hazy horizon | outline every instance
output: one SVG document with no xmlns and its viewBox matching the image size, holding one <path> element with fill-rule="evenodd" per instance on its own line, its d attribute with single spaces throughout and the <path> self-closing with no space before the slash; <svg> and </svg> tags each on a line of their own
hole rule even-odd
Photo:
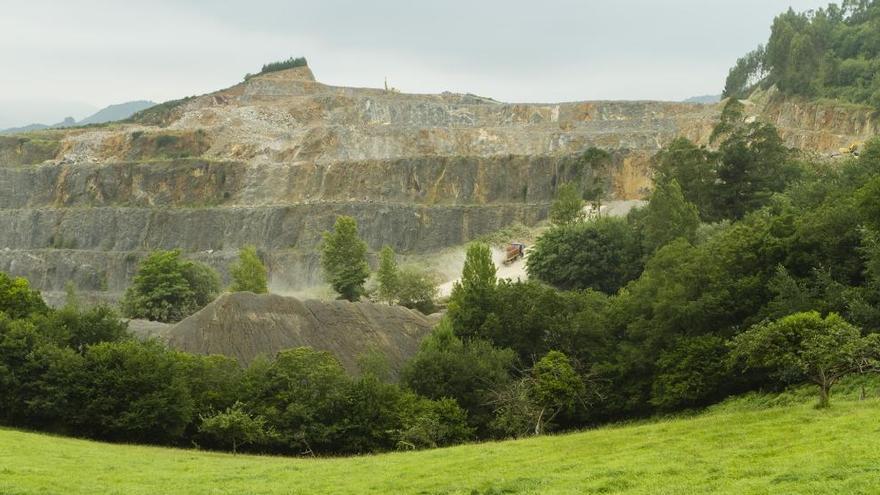
<svg viewBox="0 0 880 495">
<path fill-rule="evenodd" d="M 390 85 L 409 93 L 469 92 L 509 102 L 547 102 L 610 99 L 682 100 L 689 97 L 719 93 L 728 69 L 738 57 L 767 39 L 773 17 L 790 6 L 801 11 L 828 3 L 815 0 L 667 1 L 629 0 L 610 2 L 555 0 L 544 2 L 508 1 L 420 3 L 397 0 L 372 3 L 336 0 L 322 2 L 159 0 L 134 6 L 103 0 L 34 0 L 7 6 L 0 22 L 0 46 L 6 46 L 4 75 L 0 79 L 0 128 L 39 123 L 52 124 L 68 116 L 80 119 L 105 106 L 135 100 L 163 101 L 213 91 L 238 83 L 246 72 L 256 72 L 264 62 L 305 55 L 318 80 L 332 85 L 381 87 L 387 76 Z"/>
</svg>

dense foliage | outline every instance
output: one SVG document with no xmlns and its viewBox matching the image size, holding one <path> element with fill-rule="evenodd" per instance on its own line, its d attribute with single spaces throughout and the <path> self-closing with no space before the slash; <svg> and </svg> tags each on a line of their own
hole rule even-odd
<svg viewBox="0 0 880 495">
<path fill-rule="evenodd" d="M 465 411 L 445 393 L 433 400 L 388 382 L 369 370 L 359 377 L 348 376 L 334 356 L 304 348 L 281 351 L 272 361 L 260 360 L 245 369 L 229 357 L 199 356 L 172 351 L 156 341 L 140 342 L 130 337 L 124 324 L 110 308 L 80 309 L 70 306 L 54 311 L 37 304 L 29 313 L 12 318 L 0 312 L 0 424 L 39 429 L 112 441 L 178 445 L 198 444 L 206 447 L 294 454 L 357 453 L 442 446 L 465 441 L 474 435 Z M 30 290 L 4 294 L 0 302 L 6 307 L 18 307 L 40 295 Z"/>
<path fill-rule="evenodd" d="M 220 291 L 220 277 L 214 270 L 204 264 L 182 259 L 180 250 L 165 251 L 159 250 L 153 252 L 142 260 L 130 287 L 126 290 L 122 303 L 123 314 L 130 318 L 139 318 L 165 322 L 173 322 L 178 321 L 194 313 L 212 301 Z"/>
<path fill-rule="evenodd" d="M 775 85 L 783 94 L 833 98 L 853 103 L 868 104 L 880 109 L 880 33 L 880 3 L 875 0 L 845 0 L 842 5 L 830 4 L 827 8 L 799 13 L 791 9 L 775 18 L 767 44 L 741 58 L 731 70 L 725 86 L 724 96 L 745 97 L 756 84 L 767 86 Z"/>
<path fill-rule="evenodd" d="M 558 388 L 560 402 L 568 404 L 549 426 L 559 428 L 706 405 L 740 391 L 810 380 L 820 386 L 820 405 L 827 405 L 830 388 L 843 375 L 876 370 L 880 324 L 880 224 L 876 205 L 880 203 L 880 155 L 872 151 L 835 167 L 794 162 L 771 126 L 758 127 L 742 122 L 733 106 L 715 131 L 721 148 L 715 153 L 679 139 L 661 152 L 657 160 L 657 186 L 646 207 L 632 212 L 627 219 L 586 219 L 552 227 L 538 240 L 528 262 L 531 275 L 563 291 L 531 282 L 497 281 L 488 264 L 488 252 L 469 251 L 469 273 L 451 299 L 447 318 L 453 334 L 466 346 L 476 344 L 516 352 L 507 383 L 486 396 L 494 411 L 484 424 L 472 423 L 478 431 L 513 436 L 543 430 L 537 418 L 542 408 L 530 388 L 533 365 L 561 352 L 582 383 L 573 402 Z M 486 266 L 481 277 L 474 276 L 474 266 Z M 879 149 L 879 140 L 868 143 L 865 150 Z"/>
</svg>

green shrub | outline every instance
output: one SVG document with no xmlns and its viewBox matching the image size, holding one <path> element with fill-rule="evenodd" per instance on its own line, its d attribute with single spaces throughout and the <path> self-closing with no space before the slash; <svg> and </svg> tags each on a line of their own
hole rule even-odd
<svg viewBox="0 0 880 495">
<path fill-rule="evenodd" d="M 130 287 L 126 291 L 122 301 L 123 314 L 130 318 L 141 318 L 164 322 L 173 322 L 178 321 L 196 312 L 214 299 L 219 291 L 220 284 L 219 275 L 211 268 L 201 263 L 183 260 L 179 250 L 165 251 L 159 250 L 152 253 L 142 261 Z"/>
</svg>

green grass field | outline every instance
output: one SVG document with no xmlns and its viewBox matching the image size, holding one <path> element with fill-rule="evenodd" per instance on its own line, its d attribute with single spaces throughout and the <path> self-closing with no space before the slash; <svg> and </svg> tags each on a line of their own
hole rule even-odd
<svg viewBox="0 0 880 495">
<path fill-rule="evenodd" d="M 439 450 L 338 459 L 299 459 L 220 454 L 199 451 L 107 444 L 0 429 L 0 494 L 297 494 L 336 493 L 355 494 L 576 494 L 595 493 L 655 494 L 880 494 L 880 400 L 838 396 L 830 410 L 815 410 L 804 392 L 782 399 L 765 400 L 763 396 L 735 399 L 696 416 L 605 428 L 574 434 L 515 441 L 469 445 Z"/>
</svg>

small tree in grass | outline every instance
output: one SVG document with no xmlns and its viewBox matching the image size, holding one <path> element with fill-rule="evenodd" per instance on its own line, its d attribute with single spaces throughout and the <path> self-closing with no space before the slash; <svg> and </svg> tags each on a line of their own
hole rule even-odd
<svg viewBox="0 0 880 495">
<path fill-rule="evenodd" d="M 248 291 L 257 294 L 263 294 L 268 292 L 268 280 L 267 269 L 260 259 L 254 246 L 244 246 L 239 252 L 239 260 L 231 267 L 230 271 L 233 281 L 230 290 L 234 292 L 243 292 Z"/>
<path fill-rule="evenodd" d="M 880 338 L 876 333 L 863 338 L 858 328 L 850 324 L 834 312 L 823 319 L 818 312 L 806 312 L 791 315 L 775 321 L 759 324 L 734 338 L 732 342 L 732 357 L 745 363 L 747 367 L 767 368 L 776 378 L 790 382 L 805 378 L 819 386 L 819 408 L 829 407 L 831 389 L 842 377 L 876 367 Z"/>
<path fill-rule="evenodd" d="M 357 234 L 357 223 L 354 218 L 346 216 L 339 216 L 336 221 L 333 232 L 325 232 L 321 249 L 321 260 L 326 279 L 341 297 L 350 301 L 357 301 L 363 293 L 364 284 L 369 275 L 369 267 L 366 256 L 367 252 L 367 245 Z"/>
<path fill-rule="evenodd" d="M 247 412 L 242 403 L 236 402 L 233 406 L 229 407 L 225 411 L 208 416 L 202 416 L 199 431 L 222 444 L 231 446 L 233 454 L 237 454 L 238 447 L 250 444 L 257 445 L 267 443 L 274 435 L 272 429 L 266 425 L 266 419 L 261 416 L 254 416 Z"/>
</svg>

